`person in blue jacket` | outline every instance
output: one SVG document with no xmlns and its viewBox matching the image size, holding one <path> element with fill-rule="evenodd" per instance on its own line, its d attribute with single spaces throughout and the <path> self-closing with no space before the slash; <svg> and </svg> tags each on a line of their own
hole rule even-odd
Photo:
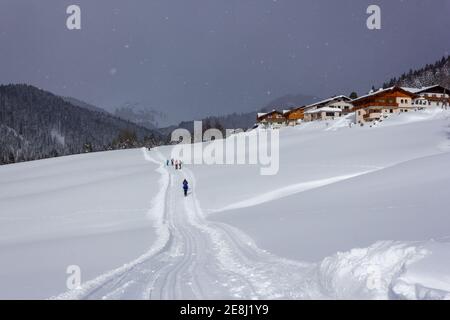
<svg viewBox="0 0 450 320">
<path fill-rule="evenodd" d="M 188 188 L 189 190 L 188 181 L 185 179 L 184 178 L 183 184 L 183 188 L 185 197 L 187 196 Z"/>
</svg>

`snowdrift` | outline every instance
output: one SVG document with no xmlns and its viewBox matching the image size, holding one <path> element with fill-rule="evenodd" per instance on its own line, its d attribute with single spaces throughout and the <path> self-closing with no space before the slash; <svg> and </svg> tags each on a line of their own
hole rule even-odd
<svg viewBox="0 0 450 320">
<path fill-rule="evenodd" d="M 450 299 L 450 279 L 448 269 L 450 262 L 450 244 L 431 241 L 410 243 L 387 241 L 376 243 L 368 248 L 354 249 L 347 252 L 339 253 L 325 259 L 318 265 L 318 277 L 320 285 L 326 295 L 333 299 Z"/>
</svg>

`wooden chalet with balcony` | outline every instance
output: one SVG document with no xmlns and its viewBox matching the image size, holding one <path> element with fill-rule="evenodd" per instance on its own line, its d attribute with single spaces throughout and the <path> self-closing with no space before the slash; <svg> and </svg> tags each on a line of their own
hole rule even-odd
<svg viewBox="0 0 450 320">
<path fill-rule="evenodd" d="M 355 111 L 356 117 L 356 123 L 363 124 L 366 122 L 377 121 L 390 115 L 402 112 L 407 112 L 416 109 L 411 102 L 419 96 L 409 91 L 396 86 L 385 89 L 381 89 L 377 91 L 369 93 L 369 94 L 356 99 L 352 101 L 353 106 L 353 111 Z"/>
<path fill-rule="evenodd" d="M 286 118 L 282 112 L 275 110 L 272 111 L 267 113 L 258 113 L 257 116 L 257 123 L 262 125 L 265 127 L 271 127 L 275 128 L 280 127 L 286 124 Z"/>
<path fill-rule="evenodd" d="M 343 95 L 338 95 L 315 103 L 307 106 L 303 107 L 304 113 L 304 121 L 330 120 L 334 119 L 348 113 L 352 110 L 353 106 L 351 102 L 351 99 Z"/>
<path fill-rule="evenodd" d="M 298 107 L 284 112 L 284 116 L 286 119 L 287 124 L 290 126 L 294 126 L 301 123 L 304 119 L 305 114 L 304 113 L 304 107 Z"/>
<path fill-rule="evenodd" d="M 432 107 L 440 107 L 446 110 L 450 105 L 450 90 L 442 86 L 438 85 L 433 85 L 433 86 L 418 88 L 402 88 L 405 90 L 413 93 L 419 96 L 413 100 L 413 104 L 416 108 L 421 109 Z"/>
</svg>

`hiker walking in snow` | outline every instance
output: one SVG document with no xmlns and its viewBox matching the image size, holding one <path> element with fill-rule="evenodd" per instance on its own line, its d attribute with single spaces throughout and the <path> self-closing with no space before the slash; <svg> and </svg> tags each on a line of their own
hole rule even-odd
<svg viewBox="0 0 450 320">
<path fill-rule="evenodd" d="M 174 159 L 171 159 L 171 165 L 174 166 Z"/>
<path fill-rule="evenodd" d="M 184 196 L 187 197 L 187 193 L 189 188 L 188 183 L 186 179 L 184 179 L 183 184 Z"/>
<path fill-rule="evenodd" d="M 166 166 L 169 166 L 170 161 L 167 159 Z"/>
<path fill-rule="evenodd" d="M 182 168 L 182 162 L 183 161 L 179 160 L 179 170 L 183 169 Z"/>
<path fill-rule="evenodd" d="M 177 159 L 175 162 L 175 169 L 178 170 L 179 163 Z"/>
</svg>

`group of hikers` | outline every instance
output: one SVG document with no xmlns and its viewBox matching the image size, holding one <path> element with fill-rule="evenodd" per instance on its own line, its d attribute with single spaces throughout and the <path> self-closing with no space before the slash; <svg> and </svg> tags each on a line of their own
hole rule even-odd
<svg viewBox="0 0 450 320">
<path fill-rule="evenodd" d="M 181 170 L 182 168 L 182 164 L 183 164 L 181 160 L 177 160 L 171 159 L 172 160 L 167 160 L 166 164 L 167 166 L 172 165 L 170 166 L 175 167 L 176 170 Z"/>
<path fill-rule="evenodd" d="M 174 170 L 181 170 L 183 164 L 181 160 L 177 160 L 171 159 L 166 161 L 166 166 L 170 166 L 170 165 L 176 169 Z M 182 184 L 183 184 L 183 186 L 184 196 L 187 197 L 189 188 L 189 186 L 188 182 L 185 178 Z"/>
</svg>

